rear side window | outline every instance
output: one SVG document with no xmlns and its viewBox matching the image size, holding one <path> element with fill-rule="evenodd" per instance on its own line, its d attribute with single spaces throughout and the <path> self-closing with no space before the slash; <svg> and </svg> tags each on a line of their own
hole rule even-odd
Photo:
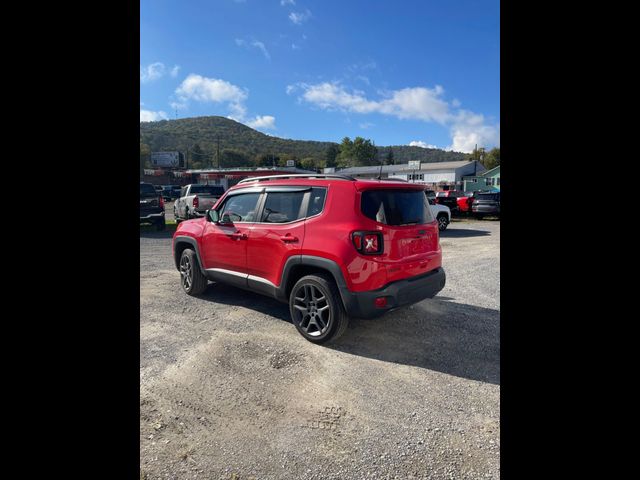
<svg viewBox="0 0 640 480">
<path fill-rule="evenodd" d="M 294 221 L 302 217 L 301 210 L 302 201 L 305 193 L 303 190 L 299 192 L 277 192 L 267 193 L 266 200 L 262 215 L 261 222 L 268 223 L 285 223 Z"/>
<path fill-rule="evenodd" d="M 153 185 L 149 184 L 140 184 L 140 197 L 157 196 L 156 191 Z"/>
<path fill-rule="evenodd" d="M 474 197 L 479 200 L 490 200 L 494 201 L 499 199 L 499 195 L 494 193 L 482 193 L 474 195 L 476 196 Z"/>
<path fill-rule="evenodd" d="M 322 212 L 323 210 L 326 197 L 326 188 L 312 188 L 309 203 L 307 217 L 310 217 L 318 214 Z"/>
<path fill-rule="evenodd" d="M 405 225 L 430 223 L 434 220 L 425 195 L 422 190 L 394 189 L 392 190 L 370 190 L 362 192 L 361 209 L 364 215 L 371 219 L 384 224 L 396 226 Z"/>
</svg>

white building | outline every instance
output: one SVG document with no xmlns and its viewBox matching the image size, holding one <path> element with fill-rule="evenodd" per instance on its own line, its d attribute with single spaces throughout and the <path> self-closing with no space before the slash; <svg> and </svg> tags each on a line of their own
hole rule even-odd
<svg viewBox="0 0 640 480">
<path fill-rule="evenodd" d="M 484 166 L 477 161 L 454 161 L 450 162 L 412 162 L 404 164 L 377 166 L 351 167 L 343 169 L 325 169 L 325 173 L 332 173 L 327 170 L 335 170 L 335 172 L 359 178 L 376 178 L 380 177 L 384 179 L 392 177 L 414 183 L 423 183 L 434 187 L 438 185 L 456 186 L 462 189 L 462 177 L 478 175 L 486 170 Z"/>
</svg>

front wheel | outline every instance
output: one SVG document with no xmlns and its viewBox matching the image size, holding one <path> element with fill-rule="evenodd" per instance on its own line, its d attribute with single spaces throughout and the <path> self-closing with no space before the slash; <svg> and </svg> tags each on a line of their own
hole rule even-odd
<svg viewBox="0 0 640 480">
<path fill-rule="evenodd" d="M 188 248 L 183 251 L 180 259 L 179 268 L 181 279 L 181 284 L 183 289 L 187 294 L 192 296 L 201 294 L 207 288 L 207 279 L 201 272 L 196 253 L 194 250 Z"/>
<path fill-rule="evenodd" d="M 446 215 L 442 214 L 437 217 L 439 231 L 445 231 L 449 223 L 449 221 Z"/>
<path fill-rule="evenodd" d="M 295 284 L 290 293 L 289 304 L 292 321 L 301 335 L 311 343 L 322 344 L 337 339 L 343 334 L 348 325 L 348 317 L 344 308 L 340 295 L 333 279 L 327 275 L 320 273 L 303 277 Z"/>
</svg>

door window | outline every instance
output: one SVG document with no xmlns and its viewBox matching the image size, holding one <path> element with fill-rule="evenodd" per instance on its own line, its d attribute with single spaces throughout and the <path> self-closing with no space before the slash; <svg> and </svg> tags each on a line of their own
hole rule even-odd
<svg viewBox="0 0 640 480">
<path fill-rule="evenodd" d="M 220 211 L 220 218 L 222 218 L 225 213 L 230 214 L 232 222 L 236 223 L 241 222 L 254 222 L 255 220 L 257 203 L 261 193 L 248 193 L 244 194 L 234 195 L 229 197 Z"/>
<path fill-rule="evenodd" d="M 294 221 L 302 217 L 301 207 L 305 191 L 299 192 L 279 192 L 267 193 L 266 201 L 261 220 L 264 223 L 286 223 Z"/>
</svg>

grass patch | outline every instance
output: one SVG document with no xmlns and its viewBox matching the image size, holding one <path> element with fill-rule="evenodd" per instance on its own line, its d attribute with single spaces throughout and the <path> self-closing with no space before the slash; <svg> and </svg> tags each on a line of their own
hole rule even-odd
<svg viewBox="0 0 640 480">
<path fill-rule="evenodd" d="M 155 225 L 147 224 L 140 224 L 140 232 L 152 232 L 157 231 Z M 174 232 L 176 232 L 175 231 L 177 227 L 177 223 L 174 221 L 166 221 L 165 224 L 165 231 Z"/>
</svg>

